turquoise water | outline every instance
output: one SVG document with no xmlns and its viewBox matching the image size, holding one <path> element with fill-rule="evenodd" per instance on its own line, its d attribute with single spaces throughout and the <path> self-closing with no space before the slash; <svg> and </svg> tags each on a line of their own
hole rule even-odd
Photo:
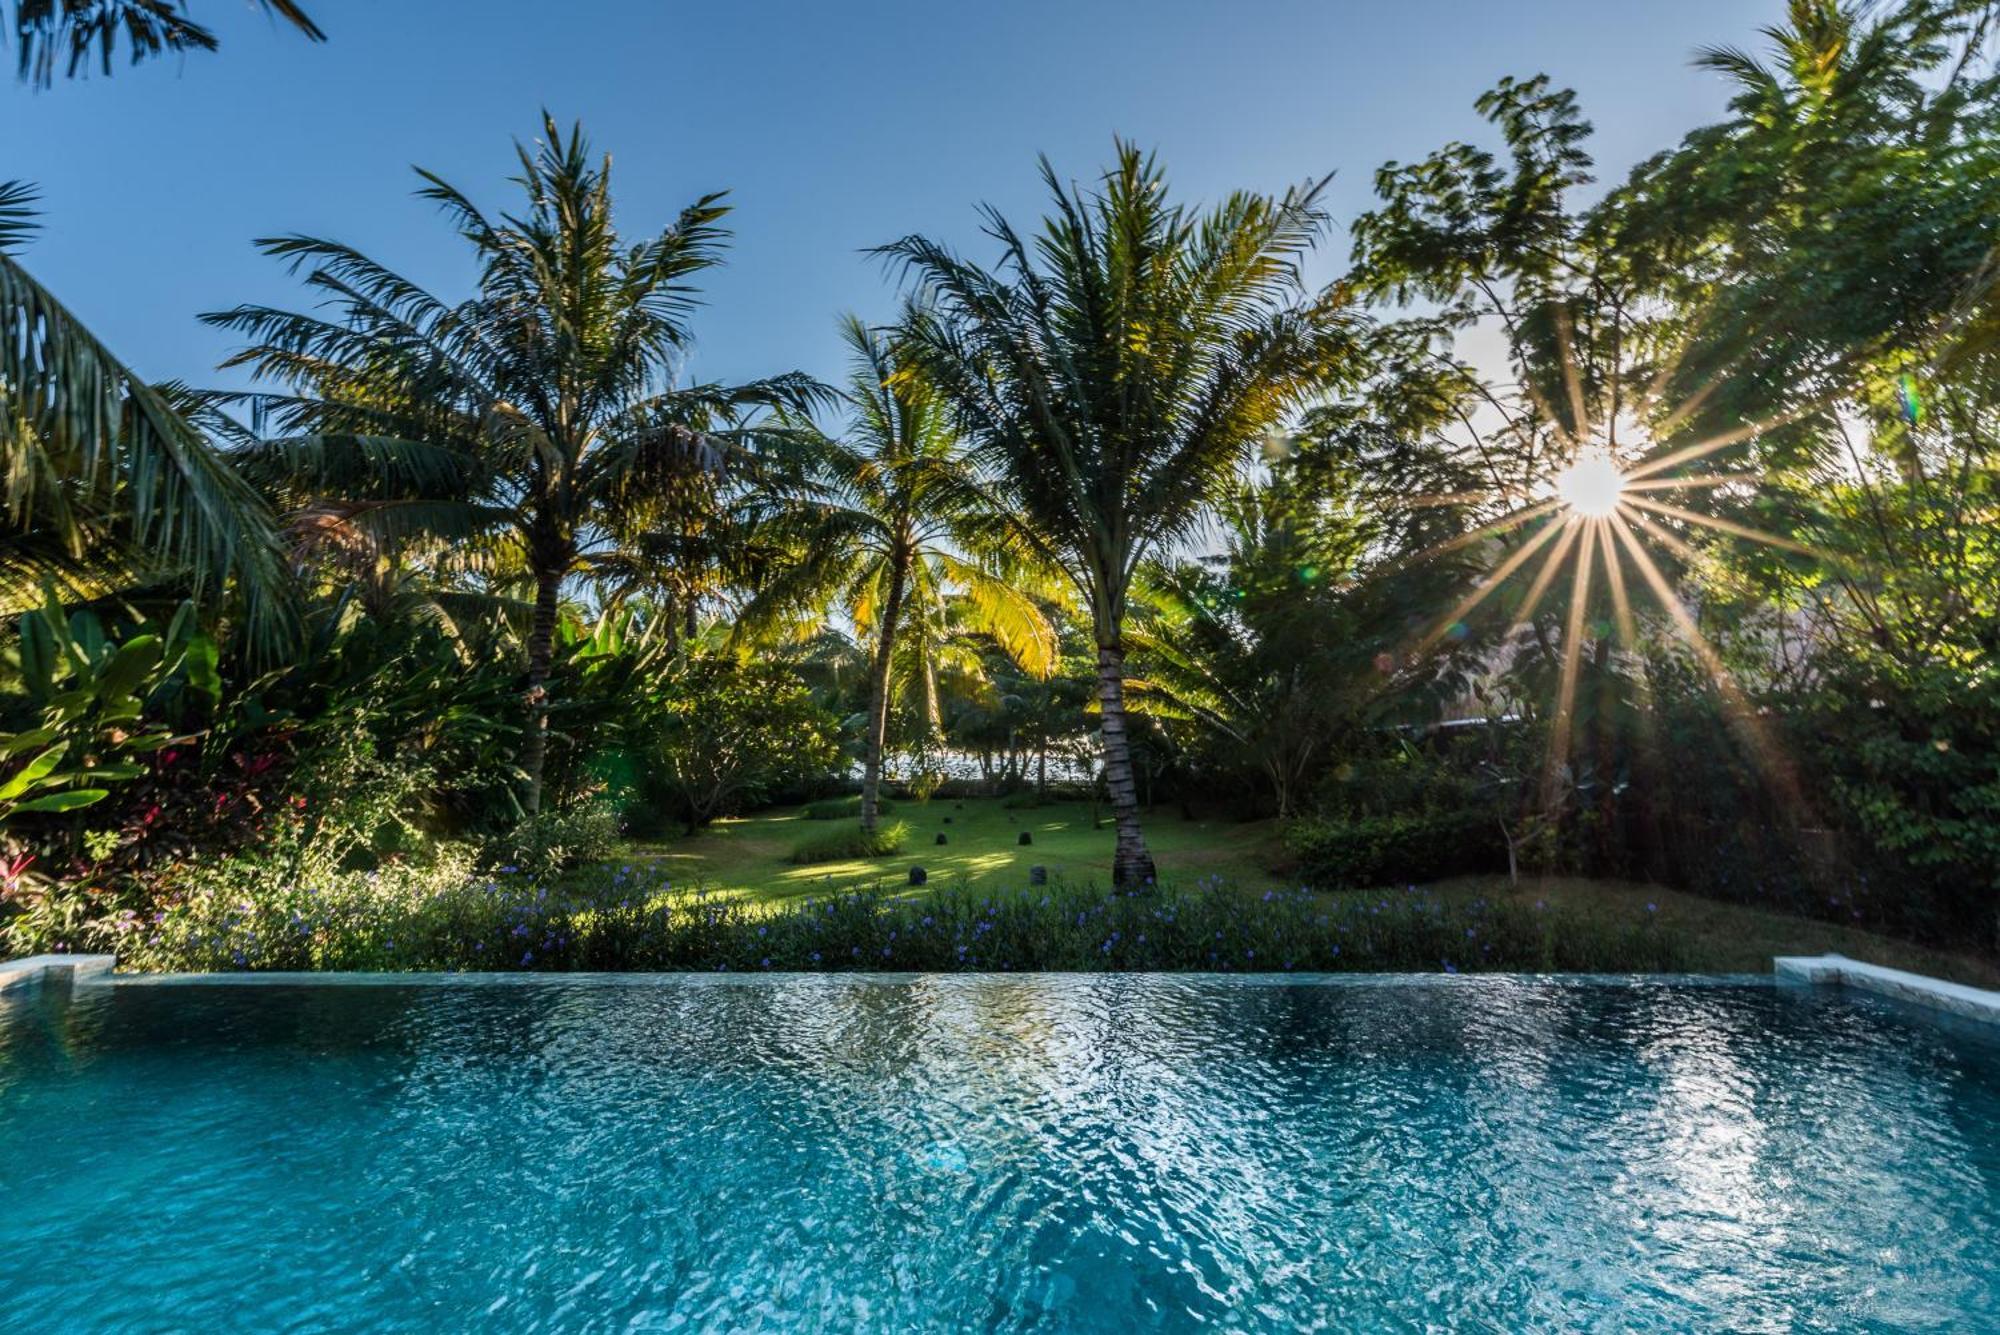
<svg viewBox="0 0 2000 1335">
<path fill-rule="evenodd" d="M 84 986 L 0 1005 L 0 1325 L 23 1329 L 1418 1330 L 1980 1330 L 2000 1318 L 2000 1042 L 1865 998 L 1758 983 L 1322 980 L 1133 976 L 819 978 Z"/>
</svg>

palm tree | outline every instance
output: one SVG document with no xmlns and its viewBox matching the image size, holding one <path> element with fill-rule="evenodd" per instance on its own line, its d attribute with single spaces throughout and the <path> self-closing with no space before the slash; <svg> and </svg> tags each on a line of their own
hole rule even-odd
<svg viewBox="0 0 2000 1335">
<path fill-rule="evenodd" d="M 63 58 L 65 77 L 75 78 L 95 57 L 105 75 L 109 75 L 122 36 L 133 64 L 164 53 L 216 50 L 218 43 L 213 34 L 187 16 L 173 0 L 16 0 L 13 26 L 17 39 L 19 77 L 45 87 L 53 81 L 59 57 Z M 258 0 L 263 9 L 312 40 L 321 42 L 326 37 L 295 0 Z"/>
<path fill-rule="evenodd" d="M 891 704 L 899 679 L 914 688 L 912 708 L 925 741 L 938 732 L 937 676 L 941 668 L 966 666 L 965 636 L 989 635 L 1026 671 L 1046 677 L 1056 659 L 1055 633 L 1024 586 L 1023 571 L 995 564 L 986 516 L 967 507 L 971 484 L 948 404 L 909 360 L 907 349 L 848 316 L 841 331 L 853 357 L 844 403 L 852 418 L 845 437 L 822 437 L 815 452 L 819 466 L 818 492 L 800 511 L 796 545 L 807 557 L 771 581 L 747 619 L 754 626 L 776 611 L 834 594 L 861 635 L 872 638 L 864 748 L 861 820 L 864 831 L 875 832 Z"/>
<path fill-rule="evenodd" d="M 16 258 L 17 247 L 35 230 L 34 191 L 20 182 L 0 182 L 0 616 L 40 604 L 45 584 L 71 596 L 98 597 L 147 577 L 186 580 L 198 596 L 218 594 L 232 584 L 243 597 L 245 618 L 255 641 L 268 653 L 282 643 L 292 625 L 285 572 L 267 509 L 253 490 L 183 413 L 174 390 L 148 385 L 120 363 Z"/>
<path fill-rule="evenodd" d="M 919 235 L 880 251 L 918 285 L 922 299 L 910 331 L 916 359 L 952 406 L 981 472 L 987 513 L 1009 521 L 1016 541 L 1065 570 L 1088 606 L 1095 635 L 1105 777 L 1118 828 L 1112 878 L 1121 888 L 1148 884 L 1155 873 L 1142 833 L 1123 700 L 1125 610 L 1133 573 L 1148 555 L 1189 537 L 1217 488 L 1232 477 L 1251 451 L 1326 383 L 1345 362 L 1348 342 L 1339 292 L 1306 293 L 1298 266 L 1326 221 L 1318 202 L 1323 180 L 1273 198 L 1240 191 L 1205 213 L 1172 203 L 1154 158 L 1120 141 L 1115 164 L 1094 193 L 1065 186 L 1041 164 L 1055 210 L 1031 241 L 988 207 L 987 230 L 1002 246 L 1001 264 L 990 271 Z"/>
<path fill-rule="evenodd" d="M 247 306 L 203 317 L 253 340 L 225 365 L 246 365 L 294 392 L 245 396 L 278 433 L 245 452 L 248 466 L 301 492 L 368 504 L 350 511 L 349 522 L 387 538 L 444 538 L 524 569 L 533 590 L 524 696 L 530 719 L 520 758 L 526 811 L 539 809 L 549 710 L 546 689 L 564 583 L 618 538 L 665 519 L 684 500 L 708 495 L 708 474 L 760 437 L 748 421 L 759 408 L 783 405 L 805 412 L 822 392 L 808 377 L 789 375 L 741 386 L 676 383 L 697 294 L 689 279 L 722 261 L 727 209 L 720 194 L 704 195 L 657 235 L 628 244 L 614 227 L 609 159 L 595 160 L 579 126 L 564 135 L 546 114 L 542 144 L 517 147 L 527 210 L 490 219 L 460 191 L 427 171 L 419 195 L 437 203 L 472 249 L 479 266 L 476 293 L 460 303 L 446 302 L 347 245 L 298 235 L 260 242 L 325 298 L 332 315 Z"/>
</svg>

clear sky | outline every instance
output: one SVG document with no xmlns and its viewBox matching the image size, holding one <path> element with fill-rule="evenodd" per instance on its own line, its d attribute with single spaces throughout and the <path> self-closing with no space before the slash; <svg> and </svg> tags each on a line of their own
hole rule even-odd
<svg viewBox="0 0 2000 1335">
<path fill-rule="evenodd" d="M 0 85 L 7 130 L 0 174 L 39 183 L 47 215 L 24 262 L 143 375 L 212 385 L 230 338 L 195 322 L 195 313 L 246 301 L 296 304 L 303 290 L 251 247 L 253 237 L 301 230 L 351 243 L 449 297 L 465 293 L 471 274 L 461 244 L 411 191 L 413 162 L 438 171 L 487 206 L 512 203 L 510 138 L 536 133 L 539 107 L 583 122 L 600 149 L 611 150 L 622 228 L 656 228 L 702 191 L 730 189 L 736 240 L 728 267 L 710 277 L 691 374 L 738 379 L 797 367 L 831 379 L 843 369 L 834 315 L 888 316 L 894 293 L 864 248 L 921 230 L 985 256 L 972 205 L 987 200 L 1027 222 L 1041 205 L 1034 155 L 1045 151 L 1066 175 L 1089 176 L 1108 159 L 1114 133 L 1158 149 L 1178 193 L 1207 198 L 1238 185 L 1271 190 L 1331 170 L 1336 220 L 1366 207 L 1374 168 L 1485 131 L 1470 103 L 1502 75 L 1544 72 L 1581 93 L 1602 175 L 1612 177 L 1723 109 L 1725 87 L 1688 63 L 1703 44 L 1755 45 L 1755 28 L 1780 18 L 1780 0 L 837 0 L 819 3 L 730 0 L 307 0 L 331 41 L 318 46 L 267 22 L 247 0 L 192 0 L 191 11 L 224 38 L 224 50 L 34 90 Z M 1330 277 L 1345 260 L 1346 238 L 1335 233 L 1318 268 Z"/>
</svg>

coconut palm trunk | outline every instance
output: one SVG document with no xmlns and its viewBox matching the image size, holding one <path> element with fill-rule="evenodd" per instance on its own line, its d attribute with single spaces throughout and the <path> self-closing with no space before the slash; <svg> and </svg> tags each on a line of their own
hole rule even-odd
<svg viewBox="0 0 2000 1335">
<path fill-rule="evenodd" d="M 891 560 L 886 596 L 878 632 L 876 654 L 872 665 L 860 813 L 862 830 L 872 835 L 879 826 L 880 786 L 886 739 L 891 661 L 908 577 L 910 557 L 908 551 L 899 546 Z"/>
<path fill-rule="evenodd" d="M 560 572 L 543 571 L 537 578 L 537 592 L 528 642 L 528 670 L 524 699 L 528 712 L 528 726 L 521 754 L 521 766 L 526 779 L 522 808 L 529 814 L 535 814 L 540 808 L 548 739 L 548 701 L 546 684 L 551 672 L 562 576 Z"/>
<path fill-rule="evenodd" d="M 1113 864 L 1113 884 L 1120 889 L 1138 889 L 1152 886 L 1156 876 L 1155 864 L 1146 845 L 1141 828 L 1140 810 L 1124 706 L 1125 655 L 1121 644 L 1116 640 L 1099 644 L 1098 668 L 1102 742 L 1107 794 L 1112 807 L 1116 834 Z"/>
</svg>

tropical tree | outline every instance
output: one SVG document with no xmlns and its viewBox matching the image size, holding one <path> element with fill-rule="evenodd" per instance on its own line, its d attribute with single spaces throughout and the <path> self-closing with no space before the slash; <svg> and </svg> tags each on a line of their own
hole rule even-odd
<svg viewBox="0 0 2000 1335">
<path fill-rule="evenodd" d="M 533 149 L 517 144 L 526 210 L 492 219 L 459 190 L 427 171 L 419 195 L 440 205 L 479 263 L 476 293 L 462 302 L 447 302 L 344 243 L 296 235 L 262 241 L 263 251 L 288 263 L 332 309 L 330 315 L 247 305 L 204 317 L 253 341 L 228 361 L 286 385 L 291 393 L 247 395 L 271 434 L 244 453 L 252 472 L 304 494 L 355 502 L 346 522 L 388 538 L 444 538 L 523 569 L 533 590 L 524 696 L 530 717 L 521 751 L 525 810 L 538 809 L 548 730 L 546 688 L 564 582 L 587 568 L 592 554 L 669 516 L 684 500 L 708 496 L 712 470 L 748 455 L 756 410 L 781 404 L 803 412 L 820 394 L 809 377 L 789 375 L 745 385 L 681 384 L 675 376 L 698 298 L 690 279 L 721 262 L 728 208 L 720 194 L 704 195 L 656 235 L 628 243 L 614 226 L 609 157 L 596 161 L 579 126 L 565 134 L 545 115 L 543 141 Z"/>
<path fill-rule="evenodd" d="M 215 50 L 219 44 L 213 33 L 190 18 L 171 0 L 15 0 L 13 27 L 18 49 L 19 77 L 45 87 L 53 81 L 60 61 L 64 77 L 74 78 L 95 59 L 107 76 L 122 42 L 133 64 L 164 54 Z M 324 34 L 295 0 L 259 0 L 260 7 L 312 40 L 324 40 Z"/>
<path fill-rule="evenodd" d="M 248 627 L 267 650 L 283 640 L 291 624 L 285 577 L 268 511 L 256 493 L 180 410 L 173 391 L 147 384 L 117 360 L 19 261 L 15 252 L 35 228 L 34 191 L 20 182 L 0 182 L 0 614 L 15 614 L 39 604 L 51 584 L 67 596 L 100 596 L 147 577 L 181 580 L 206 599 L 233 583 L 242 593 Z"/>
<path fill-rule="evenodd" d="M 860 822 L 868 833 L 877 829 L 881 778 L 892 700 L 899 680 L 913 685 L 921 741 L 935 737 L 940 725 L 936 682 L 945 661 L 976 670 L 978 656 L 962 643 L 966 635 L 990 635 L 1015 663 L 1041 677 L 1055 666 L 1055 634 L 1016 568 L 1008 568 L 990 515 L 970 506 L 978 493 L 957 436 L 952 407 L 910 358 L 910 348 L 848 317 L 841 328 L 853 360 L 843 402 L 851 419 L 844 434 L 823 436 L 816 447 L 819 488 L 799 510 L 798 547 L 807 557 L 772 581 L 750 619 L 754 623 L 777 608 L 834 597 L 862 636 L 871 640 Z"/>
<path fill-rule="evenodd" d="M 1129 589 L 1141 561 L 1193 534 L 1216 490 L 1343 365 L 1350 341 L 1339 291 L 1307 292 L 1298 266 L 1325 224 L 1319 181 L 1274 198 L 1240 191 L 1206 212 L 1173 203 L 1157 161 L 1121 141 L 1113 165 L 1094 192 L 1063 184 L 1045 160 L 1041 170 L 1055 210 L 1031 240 L 990 207 L 984 211 L 988 232 L 1002 247 L 999 266 L 988 269 L 923 236 L 907 237 L 880 252 L 917 284 L 923 299 L 909 325 L 913 354 L 951 406 L 970 444 L 986 512 L 1006 522 L 1013 543 L 1063 569 L 1082 596 L 1094 629 L 1105 778 L 1118 829 L 1112 876 L 1119 886 L 1141 886 L 1155 876 L 1142 831 L 1124 707 L 1124 626 Z"/>
</svg>

